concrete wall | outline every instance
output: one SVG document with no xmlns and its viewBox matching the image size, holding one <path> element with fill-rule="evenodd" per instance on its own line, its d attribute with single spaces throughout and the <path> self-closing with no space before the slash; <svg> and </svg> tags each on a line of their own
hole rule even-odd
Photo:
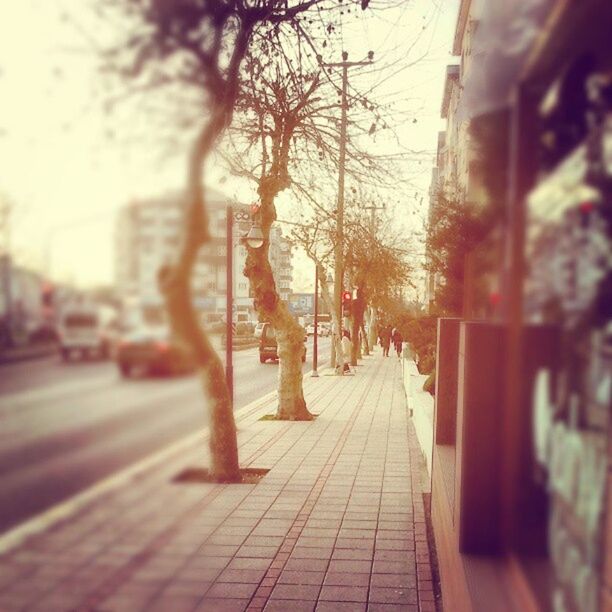
<svg viewBox="0 0 612 612">
<path fill-rule="evenodd" d="M 425 459 L 428 473 L 431 477 L 432 465 L 433 437 L 434 401 L 432 396 L 423 390 L 423 384 L 428 376 L 419 374 L 415 361 L 408 356 L 402 359 L 403 382 L 408 405 L 411 412 L 419 443 Z M 409 355 L 409 351 L 405 349 L 404 356 Z"/>
</svg>

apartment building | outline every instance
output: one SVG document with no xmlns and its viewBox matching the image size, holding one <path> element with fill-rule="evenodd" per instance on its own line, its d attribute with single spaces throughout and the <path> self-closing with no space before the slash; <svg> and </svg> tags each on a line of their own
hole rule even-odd
<svg viewBox="0 0 612 612">
<path fill-rule="evenodd" d="M 183 198 L 179 191 L 154 198 L 132 202 L 120 210 L 117 221 L 115 259 L 116 286 L 125 305 L 140 311 L 145 318 L 154 319 L 162 314 L 162 299 L 157 282 L 157 272 L 162 265 L 171 261 L 176 254 L 180 238 Z M 226 310 L 226 217 L 227 207 L 231 202 L 221 193 L 209 190 L 207 202 L 212 238 L 211 242 L 202 247 L 194 268 L 192 284 L 194 304 L 201 312 L 221 314 Z M 234 211 L 248 214 L 236 215 L 234 223 L 235 233 L 233 252 L 233 290 L 235 311 L 253 313 L 253 300 L 250 294 L 249 281 L 243 274 L 247 254 L 246 249 L 239 241 L 239 235 L 246 234 L 250 226 L 247 206 L 234 204 Z M 281 229 L 274 227 L 271 234 L 270 257 L 274 275 L 281 299 L 288 299 L 292 278 L 291 249 L 287 240 L 283 238 Z"/>
</svg>

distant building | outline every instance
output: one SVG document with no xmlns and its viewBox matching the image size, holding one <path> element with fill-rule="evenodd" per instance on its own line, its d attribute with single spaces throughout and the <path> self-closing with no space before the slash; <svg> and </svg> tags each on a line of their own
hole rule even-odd
<svg viewBox="0 0 612 612">
<path fill-rule="evenodd" d="M 287 303 L 291 294 L 292 278 L 292 260 L 291 245 L 289 241 L 283 237 L 281 228 L 277 226 L 273 226 L 271 232 L 269 256 L 277 290 L 281 300 Z"/>
<path fill-rule="evenodd" d="M 157 273 L 163 264 L 171 261 L 176 254 L 180 239 L 183 199 L 180 193 L 176 192 L 159 197 L 133 202 L 121 209 L 117 222 L 116 237 L 116 258 L 115 271 L 117 288 L 125 306 L 138 308 L 146 318 L 156 318 L 162 314 L 163 300 L 158 288 Z M 225 313 L 226 303 L 226 208 L 231 202 L 223 194 L 208 190 L 207 203 L 212 240 L 202 247 L 194 269 L 192 285 L 194 303 L 199 310 L 209 313 Z M 291 250 L 289 243 L 283 238 L 280 228 L 274 227 L 271 233 L 270 258 L 274 276 L 281 299 L 288 300 L 292 277 Z M 253 302 L 249 288 L 249 281 L 243 274 L 246 257 L 246 248 L 235 239 L 233 261 L 233 288 L 235 311 L 253 313 Z M 235 221 L 236 234 L 246 234 L 250 226 L 250 220 Z M 247 212 L 247 206 L 239 207 Z"/>
<path fill-rule="evenodd" d="M 472 64 L 472 45 L 478 22 L 474 15 L 474 9 L 471 0 L 462 0 L 455 32 L 452 53 L 459 58 L 459 63 L 447 65 L 441 107 L 441 118 L 446 119 L 446 130 L 438 133 L 436 165 L 433 169 L 429 192 L 429 216 L 430 224 L 441 194 L 462 202 L 484 203 L 485 199 L 481 174 L 478 167 L 477 153 L 470 132 L 470 122 L 466 117 L 461 105 L 462 92 Z M 440 279 L 430 273 L 427 280 L 427 303 L 432 304 Z"/>
<path fill-rule="evenodd" d="M 299 316 L 310 314 L 314 314 L 314 293 L 292 293 L 289 299 L 289 308 L 292 314 Z"/>
</svg>

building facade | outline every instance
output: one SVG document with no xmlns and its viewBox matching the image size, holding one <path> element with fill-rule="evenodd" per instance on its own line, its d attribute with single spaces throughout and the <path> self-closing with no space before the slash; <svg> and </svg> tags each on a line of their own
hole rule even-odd
<svg viewBox="0 0 612 612">
<path fill-rule="evenodd" d="M 163 301 L 157 285 L 157 273 L 161 266 L 172 261 L 179 245 L 182 217 L 183 197 L 179 192 L 130 203 L 119 212 L 116 231 L 115 266 L 116 285 L 125 307 L 141 311 L 148 320 L 163 316 Z M 209 190 L 207 202 L 212 241 L 201 248 L 193 273 L 192 285 L 194 304 L 200 311 L 214 315 L 224 314 L 226 306 L 226 240 L 227 208 L 231 203 L 223 194 Z M 238 312 L 249 312 L 254 318 L 253 300 L 250 294 L 249 281 L 243 274 L 247 254 L 245 246 L 240 243 L 239 236 L 247 233 L 250 226 L 249 207 L 242 205 L 233 205 L 235 237 L 233 243 L 233 284 L 234 310 Z M 287 300 L 290 292 L 292 275 L 291 248 L 287 240 L 283 238 L 281 229 L 276 227 L 271 231 L 270 259 L 277 288 L 282 299 Z"/>
<path fill-rule="evenodd" d="M 473 15 L 470 0 L 461 0 L 454 50 L 467 50 L 459 69 L 459 91 L 454 124 L 449 123 L 444 148 L 457 132 L 457 123 L 494 127 L 497 138 L 488 142 L 494 163 L 487 166 L 487 179 L 502 177 L 503 224 L 497 227 L 504 254 L 499 267 L 501 309 L 493 315 L 439 319 L 432 466 L 432 519 L 445 608 L 461 610 L 552 610 L 556 612 L 595 612 L 612 610 L 612 346 L 612 102 L 612 4 L 594 0 L 577 3 L 549 0 L 519 3 L 496 0 L 480 3 L 478 19 Z M 442 153 L 455 165 L 458 183 L 469 197 L 473 157 Z M 461 38 L 473 23 L 474 33 L 469 45 Z M 451 114 L 454 83 L 448 84 L 449 110 Z M 498 157 L 495 147 L 501 144 L 504 154 Z"/>
</svg>

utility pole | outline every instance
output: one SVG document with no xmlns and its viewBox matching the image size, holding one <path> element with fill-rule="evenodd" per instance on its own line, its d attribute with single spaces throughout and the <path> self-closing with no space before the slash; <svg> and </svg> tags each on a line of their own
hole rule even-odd
<svg viewBox="0 0 612 612">
<path fill-rule="evenodd" d="M 314 304 L 314 326 L 313 349 L 313 354 L 312 377 L 319 377 L 318 370 L 318 290 L 318 265 L 315 263 L 315 281 Z"/>
<path fill-rule="evenodd" d="M 234 396 L 233 379 L 233 308 L 233 223 L 234 211 L 232 206 L 228 204 L 226 215 L 226 316 L 226 380 L 231 402 L 233 407 Z"/>
<path fill-rule="evenodd" d="M 343 227 L 344 215 L 344 199 L 347 131 L 347 116 L 348 104 L 347 100 L 348 86 L 348 69 L 352 67 L 370 65 L 372 61 L 372 52 L 370 52 L 368 61 L 348 62 L 348 54 L 345 50 L 342 54 L 343 62 L 323 64 L 327 67 L 342 67 L 342 84 L 341 117 L 339 152 L 339 168 L 338 191 L 336 215 L 336 234 L 334 276 L 334 307 L 336 311 L 336 319 L 340 328 L 333 331 L 341 337 L 342 333 L 342 305 L 343 253 L 344 231 Z M 335 342 L 332 342 L 331 363 L 332 368 L 336 368 Z"/>
<path fill-rule="evenodd" d="M 363 207 L 366 210 L 370 210 L 371 212 L 371 220 L 370 218 L 371 226 L 371 230 L 372 234 L 374 234 L 376 227 L 376 210 L 384 210 L 385 208 L 384 204 L 381 206 L 373 206 L 375 205 Z"/>
</svg>

